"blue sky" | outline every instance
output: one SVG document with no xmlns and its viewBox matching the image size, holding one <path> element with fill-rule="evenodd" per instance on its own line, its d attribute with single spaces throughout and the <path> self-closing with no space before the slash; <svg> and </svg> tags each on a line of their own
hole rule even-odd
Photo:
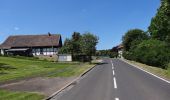
<svg viewBox="0 0 170 100">
<path fill-rule="evenodd" d="M 97 49 L 109 49 L 121 43 L 121 39 L 125 32 L 126 32 L 130 29 L 139 28 L 144 30 L 148 30 L 147 29 L 150 23 L 151 18 L 156 14 L 157 9 L 160 5 L 160 0 L 0 0 L 0 44 L 10 35 L 31 34 L 45 34 L 49 32 L 54 33 L 59 33 L 62 35 L 63 41 L 66 37 L 70 38 L 72 33 L 75 31 L 83 33 L 86 32 L 90 32 L 96 35 L 100 38 L 99 43 L 97 46 Z"/>
</svg>

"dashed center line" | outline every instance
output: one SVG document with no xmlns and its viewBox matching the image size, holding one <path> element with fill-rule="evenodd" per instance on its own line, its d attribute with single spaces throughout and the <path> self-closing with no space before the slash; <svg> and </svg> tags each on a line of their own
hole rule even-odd
<svg viewBox="0 0 170 100">
<path fill-rule="evenodd" d="M 113 76 L 114 88 L 117 89 L 117 84 L 115 74 L 113 62 L 112 60 L 111 63 L 113 72 L 112 70 L 113 74 Z M 119 98 L 115 98 L 115 100 L 119 100 Z"/>
<path fill-rule="evenodd" d="M 115 100 L 119 100 L 119 98 L 115 98 Z"/>
<path fill-rule="evenodd" d="M 114 69 L 113 71 L 113 77 L 115 74 Z"/>
<path fill-rule="evenodd" d="M 116 77 L 115 79 L 115 77 L 113 78 L 114 84 L 114 88 L 117 89 Z"/>
</svg>

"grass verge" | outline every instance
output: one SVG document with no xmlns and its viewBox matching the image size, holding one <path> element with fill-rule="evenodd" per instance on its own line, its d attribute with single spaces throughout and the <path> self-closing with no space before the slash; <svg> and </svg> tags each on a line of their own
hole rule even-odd
<svg viewBox="0 0 170 100">
<path fill-rule="evenodd" d="M 54 73 L 50 75 L 47 76 L 52 77 L 67 77 L 74 76 L 78 76 L 88 69 L 93 67 L 95 64 L 92 64 L 86 63 L 84 64 L 79 65 L 75 66 L 72 66 L 68 67 L 63 70 L 61 70 L 58 72 Z"/>
<path fill-rule="evenodd" d="M 64 63 L 57 63 L 45 61 L 33 60 L 22 59 L 6 57 L 0 57 L 0 82 L 8 81 L 11 80 L 22 79 L 28 77 L 36 76 L 39 75 L 39 76 L 44 75 L 51 72 L 64 69 L 68 67 L 73 67 L 78 65 L 78 63 L 71 63 L 73 64 L 69 63 L 70 64 Z"/>
<path fill-rule="evenodd" d="M 77 63 L 79 62 L 73 63 L 56 63 L 52 62 L 29 59 L 25 59 L 10 57 L 0 57 L 0 83 L 12 80 L 23 79 L 31 77 L 41 76 L 56 77 L 65 77 L 78 76 L 82 73 L 88 69 L 93 67 L 96 64 L 82 63 Z M 36 93 L 22 92 L 16 92 L 12 91 L 0 90 L 0 100 L 41 100 L 45 98 L 45 96 Z"/>
<path fill-rule="evenodd" d="M 44 96 L 36 93 L 32 93 L 22 92 L 13 92 L 4 90 L 0 90 L 0 100 L 41 100 L 45 97 Z"/>
<path fill-rule="evenodd" d="M 143 69 L 156 75 L 165 79 L 169 80 L 170 82 L 170 65 L 169 63 L 169 68 L 167 70 L 160 68 L 152 66 L 151 66 L 137 62 L 128 60 L 125 60 L 135 65 L 137 65 L 137 67 L 139 67 Z"/>
</svg>

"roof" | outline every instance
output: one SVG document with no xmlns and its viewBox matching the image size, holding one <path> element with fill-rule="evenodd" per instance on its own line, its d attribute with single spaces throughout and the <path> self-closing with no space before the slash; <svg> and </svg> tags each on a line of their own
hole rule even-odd
<svg viewBox="0 0 170 100">
<path fill-rule="evenodd" d="M 14 47 L 34 47 L 49 46 L 61 46 L 62 42 L 61 41 L 61 35 L 59 34 L 47 34 L 45 35 L 23 35 L 9 36 L 0 46 L 0 48 L 4 48 L 8 49 Z"/>
<path fill-rule="evenodd" d="M 123 44 L 119 44 L 121 45 L 118 45 L 112 48 L 112 51 L 116 51 L 117 52 L 119 50 L 123 49 L 123 47 L 124 49 Z"/>
<path fill-rule="evenodd" d="M 123 44 L 121 44 L 117 46 L 117 49 L 123 49 Z"/>
</svg>

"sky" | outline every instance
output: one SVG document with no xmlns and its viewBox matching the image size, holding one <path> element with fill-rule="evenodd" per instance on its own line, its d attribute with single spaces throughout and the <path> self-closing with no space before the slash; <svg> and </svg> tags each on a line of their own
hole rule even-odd
<svg viewBox="0 0 170 100">
<path fill-rule="evenodd" d="M 160 5 L 160 0 L 0 0 L 0 43 L 2 43 L 8 36 L 13 35 L 17 35 L 40 34 L 46 34 L 49 32 L 53 34 L 61 34 L 64 43 L 65 38 L 70 38 L 74 31 L 82 33 L 89 32 L 94 34 L 99 37 L 99 42 L 97 46 L 97 50 L 106 49 L 110 49 L 115 46 L 120 44 L 122 40 L 122 36 L 130 29 L 138 28 L 146 31 L 149 25 L 151 20 L 155 15 Z"/>
</svg>

